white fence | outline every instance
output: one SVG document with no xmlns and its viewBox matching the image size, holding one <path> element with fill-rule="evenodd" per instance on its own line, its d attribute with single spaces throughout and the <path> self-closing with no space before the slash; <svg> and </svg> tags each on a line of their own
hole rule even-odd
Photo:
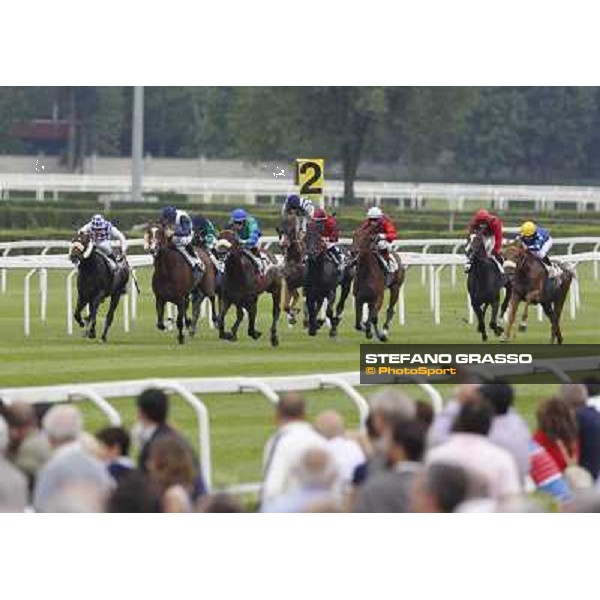
<svg viewBox="0 0 600 600">
<path fill-rule="evenodd" d="M 68 271 L 65 283 L 66 289 L 66 325 L 68 334 L 73 334 L 73 296 L 72 285 L 76 271 L 65 254 L 49 254 L 53 250 L 67 250 L 70 243 L 64 240 L 33 240 L 0 243 L 0 289 L 4 294 L 7 289 L 7 270 L 28 269 L 23 281 L 24 315 L 24 334 L 29 337 L 31 330 L 30 307 L 30 282 L 34 275 L 39 275 L 40 311 L 40 320 L 45 323 L 47 316 L 48 287 L 47 278 L 48 270 Z M 457 268 L 464 264 L 463 248 L 465 240 L 460 238 L 446 239 L 425 238 L 419 239 L 397 240 L 393 245 L 400 253 L 403 263 L 409 267 L 421 266 L 421 284 L 428 284 L 429 302 L 434 324 L 441 324 L 441 276 L 445 267 L 451 268 L 451 285 L 456 286 Z M 591 262 L 593 266 L 593 277 L 598 280 L 600 257 L 600 237 L 581 236 L 554 239 L 555 247 L 564 246 L 568 254 L 554 257 L 576 265 L 582 262 Z M 137 320 L 138 298 L 137 289 L 132 280 L 130 291 L 123 301 L 123 325 L 125 332 L 130 330 L 130 317 Z M 135 276 L 135 269 L 152 266 L 152 257 L 147 254 L 130 254 L 128 259 Z M 581 303 L 579 283 L 575 278 L 570 295 L 570 316 L 574 319 Z M 406 324 L 405 285 L 401 289 L 398 305 L 398 317 L 400 325 Z M 277 244 L 278 238 L 274 236 L 265 236 L 262 240 L 263 246 L 267 248 Z M 11 256 L 10 252 L 39 249 L 39 254 Z M 592 252 L 573 253 L 578 245 L 593 245 Z M 143 239 L 133 239 L 129 241 L 130 248 L 140 248 L 143 244 Z M 202 305 L 202 317 L 207 316 L 211 326 L 208 301 Z M 430 253 L 434 249 L 451 248 L 451 254 Z M 469 322 L 473 323 L 473 314 L 467 295 L 467 310 Z M 416 248 L 421 252 L 406 252 L 402 248 Z M 352 241 L 346 238 L 341 240 L 341 244 L 348 244 Z M 543 315 L 540 307 L 537 318 L 542 321 Z"/>
<path fill-rule="evenodd" d="M 557 202 L 573 204 L 580 211 L 584 211 L 589 207 L 600 212 L 600 187 L 552 186 L 491 185 L 440 183 L 390 182 L 376 182 L 356 181 L 355 186 L 355 195 L 367 202 L 397 201 L 401 205 L 407 199 L 412 208 L 421 208 L 424 200 L 429 198 L 445 200 L 452 209 L 463 210 L 466 200 L 489 201 L 497 208 L 505 209 L 509 202 L 534 202 L 535 210 L 552 209 Z M 147 194 L 164 193 L 175 193 L 187 195 L 202 195 L 208 204 L 216 195 L 244 197 L 247 203 L 256 203 L 258 196 L 273 198 L 298 191 L 292 179 L 271 177 L 266 179 L 147 176 L 143 178 L 143 192 Z M 55 199 L 60 192 L 85 192 L 126 195 L 131 193 L 131 176 L 115 175 L 48 174 L 38 173 L 0 173 L 0 199 L 9 197 L 11 191 L 33 191 L 38 200 L 44 200 L 46 192 L 51 193 Z M 325 196 L 335 204 L 343 195 L 343 182 L 338 180 L 327 180 L 325 186 Z"/>
</svg>

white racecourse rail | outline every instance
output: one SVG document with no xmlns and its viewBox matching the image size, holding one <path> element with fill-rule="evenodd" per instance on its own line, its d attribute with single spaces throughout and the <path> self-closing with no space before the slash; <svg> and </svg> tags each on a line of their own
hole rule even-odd
<svg viewBox="0 0 600 600">
<path fill-rule="evenodd" d="M 368 403 L 358 389 L 360 385 L 360 372 L 334 373 L 267 377 L 192 378 L 164 379 L 152 379 L 30 387 L 0 388 L 0 397 L 7 403 L 19 401 L 32 403 L 41 402 L 51 403 L 85 401 L 92 402 L 107 418 L 112 425 L 118 426 L 122 422 L 120 414 L 110 402 L 111 399 L 135 397 L 152 385 L 177 395 L 193 409 L 196 415 L 198 428 L 198 445 L 202 472 L 208 487 L 212 489 L 212 462 L 209 414 L 201 396 L 207 394 L 254 392 L 260 394 L 265 400 L 274 405 L 279 401 L 279 394 L 283 392 L 316 390 L 327 388 L 337 389 L 352 402 L 356 409 L 361 429 L 363 429 L 368 412 Z M 553 373 L 560 382 L 567 383 L 571 381 L 565 371 L 572 369 L 598 369 L 597 356 L 587 359 L 561 359 L 549 364 L 539 362 L 535 365 L 515 365 L 507 367 L 511 374 L 522 374 L 545 371 Z M 443 397 L 433 385 L 426 383 L 415 383 L 428 395 L 435 414 L 439 413 L 443 407 Z M 258 483 L 237 485 L 229 490 L 236 492 L 257 491 Z M 481 368 L 482 374 L 486 376 L 485 369 Z"/>
<path fill-rule="evenodd" d="M 30 281 L 35 274 L 39 274 L 40 308 L 40 319 L 44 322 L 47 316 L 47 304 L 48 294 L 47 273 L 49 269 L 68 271 L 66 279 L 66 323 L 68 335 L 73 333 L 73 298 L 72 281 L 77 272 L 64 254 L 47 254 L 51 249 L 68 249 L 69 241 L 22 241 L 5 243 L 1 245 L 0 267 L 2 275 L 2 291 L 6 292 L 6 274 L 9 269 L 24 269 L 29 270 L 24 278 L 24 334 L 29 337 L 31 331 L 30 308 Z M 430 308 L 433 314 L 433 320 L 436 325 L 441 324 L 441 273 L 445 267 L 452 267 L 452 284 L 456 285 L 456 267 L 464 265 L 465 257 L 458 253 L 465 240 L 422 239 L 420 240 L 399 240 L 395 245 L 405 266 L 422 266 L 422 283 L 428 282 Z M 600 237 L 580 237 L 576 238 L 558 238 L 554 244 L 566 246 L 568 253 L 554 258 L 570 263 L 575 267 L 581 262 L 592 262 L 594 269 L 594 277 L 598 278 L 598 264 L 600 260 Z M 137 290 L 132 280 L 129 294 L 123 300 L 123 325 L 125 332 L 129 331 L 130 309 L 133 320 L 137 319 Z M 147 254 L 129 254 L 128 260 L 133 270 L 152 266 L 152 257 Z M 570 296 L 570 316 L 574 319 L 581 302 L 578 280 L 574 279 Z M 402 286 L 398 304 L 399 324 L 404 325 L 406 321 L 405 300 L 405 286 Z M 10 250 L 42 248 L 40 254 L 32 255 L 10 256 Z M 572 253 L 577 244 L 593 244 L 595 250 L 588 252 Z M 452 246 L 452 254 L 435 254 L 427 252 L 433 247 L 447 247 Z M 262 242 L 267 247 L 278 242 L 276 237 L 265 237 Z M 421 247 L 421 253 L 402 251 L 406 247 Z M 473 314 L 467 296 L 467 306 L 469 322 L 473 322 Z M 130 246 L 134 247 L 143 245 L 143 240 L 131 240 Z M 203 307 L 203 314 L 208 316 L 208 302 Z M 538 311 L 538 319 L 542 319 L 541 307 Z M 346 238 L 342 243 L 350 243 Z"/>
<path fill-rule="evenodd" d="M 354 185 L 356 196 L 364 199 L 365 203 L 376 203 L 396 201 L 400 206 L 407 199 L 412 209 L 422 207 L 424 199 L 433 198 L 446 200 L 450 209 L 464 210 L 466 200 L 489 201 L 498 209 L 506 209 L 509 202 L 534 202 L 535 211 L 554 208 L 556 203 L 572 203 L 581 213 L 591 206 L 593 210 L 600 211 L 600 187 L 499 185 L 459 184 L 453 183 L 379 182 L 358 181 Z M 230 196 L 243 197 L 246 204 L 255 204 L 259 196 L 271 198 L 297 192 L 297 187 L 292 178 L 225 178 L 158 176 L 144 176 L 142 184 L 143 193 L 149 194 L 164 193 L 177 193 L 185 195 L 203 195 L 205 202 L 211 202 L 213 196 Z M 72 192 L 89 192 L 101 194 L 131 194 L 132 179 L 129 175 L 13 173 L 0 173 L 0 199 L 8 198 L 10 191 L 34 191 L 37 200 L 43 201 L 47 191 L 57 198 L 59 193 Z M 344 196 L 343 181 L 328 179 L 325 184 L 324 195 L 334 204 Z"/>
</svg>

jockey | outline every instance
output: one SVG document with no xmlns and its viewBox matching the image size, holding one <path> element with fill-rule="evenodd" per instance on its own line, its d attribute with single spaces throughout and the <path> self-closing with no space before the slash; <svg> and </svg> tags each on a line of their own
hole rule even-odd
<svg viewBox="0 0 600 600">
<path fill-rule="evenodd" d="M 243 209 L 240 208 L 233 211 L 230 216 L 230 222 L 229 226 L 237 235 L 247 254 L 254 262 L 258 270 L 260 275 L 264 275 L 264 270 L 263 259 L 259 250 L 260 238 L 262 234 L 257 220 L 251 216 Z"/>
<path fill-rule="evenodd" d="M 377 227 L 376 230 L 379 237 L 379 241 L 377 246 L 378 250 L 378 254 L 382 260 L 387 274 L 395 273 L 398 269 L 398 264 L 394 256 L 391 251 L 393 241 L 397 240 L 397 232 L 395 226 L 391 220 L 384 214 L 378 206 L 373 206 L 367 210 L 367 220 L 363 223 L 362 227 L 375 223 Z"/>
<path fill-rule="evenodd" d="M 344 265 L 344 258 L 337 244 L 339 237 L 339 232 L 337 223 L 335 218 L 327 213 L 324 209 L 316 208 L 312 218 L 316 223 L 322 238 L 326 245 L 327 250 L 334 260 L 338 268 L 340 275 L 343 271 Z"/>
<path fill-rule="evenodd" d="M 521 225 L 519 239 L 522 245 L 529 251 L 536 256 L 540 258 L 545 265 L 552 266 L 548 254 L 553 244 L 553 240 L 548 230 L 540 227 L 532 221 L 526 221 Z"/>
<path fill-rule="evenodd" d="M 193 236 L 192 221 L 187 213 L 172 206 L 168 206 L 163 209 L 161 219 L 168 232 L 167 234 L 172 240 L 175 247 L 189 263 L 193 270 L 195 275 L 201 271 L 201 263 L 192 245 Z M 184 248 L 186 252 L 182 252 Z"/>
<path fill-rule="evenodd" d="M 196 245 L 202 247 L 209 252 L 213 249 L 216 243 L 217 232 L 213 223 L 205 217 L 201 215 L 192 216 L 192 226 L 194 234 L 194 240 Z"/>
<path fill-rule="evenodd" d="M 312 219 L 315 212 L 315 208 L 312 201 L 307 198 L 302 198 L 298 195 L 292 194 L 287 197 L 283 205 L 282 214 L 287 215 L 294 214 L 300 217 L 300 228 L 303 233 L 305 233 L 308 220 Z"/>
<path fill-rule="evenodd" d="M 501 253 L 501 249 L 503 238 L 503 224 L 500 218 L 484 209 L 480 209 L 474 216 L 469 224 L 469 233 L 472 234 L 478 231 L 482 230 L 486 240 L 486 249 L 489 253 L 488 247 L 493 245 L 491 252 L 491 257 L 499 269 L 500 273 L 504 274 L 503 261 L 503 257 Z M 465 273 L 470 270 L 471 265 L 470 260 L 465 267 Z"/>
<path fill-rule="evenodd" d="M 119 229 L 99 214 L 95 214 L 90 221 L 79 230 L 80 233 L 86 233 L 90 235 L 95 245 L 109 260 L 107 261 L 113 272 L 116 268 L 116 259 L 112 244 L 113 239 L 120 240 L 121 256 L 124 257 L 127 250 L 127 242 L 125 237 Z"/>
</svg>

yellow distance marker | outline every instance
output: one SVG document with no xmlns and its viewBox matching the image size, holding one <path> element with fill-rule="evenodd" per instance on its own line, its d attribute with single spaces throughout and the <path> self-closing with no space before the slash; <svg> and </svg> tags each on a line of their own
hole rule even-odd
<svg viewBox="0 0 600 600">
<path fill-rule="evenodd" d="M 298 158 L 296 161 L 295 182 L 299 187 L 299 196 L 322 200 L 324 193 L 324 159 L 308 158 Z"/>
</svg>

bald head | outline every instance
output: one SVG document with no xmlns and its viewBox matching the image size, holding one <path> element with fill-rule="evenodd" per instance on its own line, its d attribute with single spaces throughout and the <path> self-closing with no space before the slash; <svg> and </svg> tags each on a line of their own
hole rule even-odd
<svg viewBox="0 0 600 600">
<path fill-rule="evenodd" d="M 344 434 L 344 423 L 343 419 L 339 413 L 333 410 L 328 410 L 320 413 L 315 420 L 315 428 L 321 435 L 327 439 L 331 439 L 345 435 Z"/>
<path fill-rule="evenodd" d="M 56 405 L 51 408 L 45 416 L 43 420 L 43 429 L 45 430 L 52 445 L 56 446 L 77 440 L 82 431 L 83 427 L 82 417 L 80 412 L 76 407 L 68 405 Z"/>
<path fill-rule="evenodd" d="M 294 471 L 300 485 L 304 487 L 323 489 L 329 489 L 335 484 L 338 474 L 336 465 L 334 460 L 330 453 L 321 448 L 311 448 L 306 451 L 295 466 Z"/>
<path fill-rule="evenodd" d="M 280 421 L 302 420 L 305 416 L 305 400 L 299 393 L 293 392 L 294 393 L 289 393 L 283 396 L 278 403 L 276 408 L 277 416 Z"/>
</svg>

